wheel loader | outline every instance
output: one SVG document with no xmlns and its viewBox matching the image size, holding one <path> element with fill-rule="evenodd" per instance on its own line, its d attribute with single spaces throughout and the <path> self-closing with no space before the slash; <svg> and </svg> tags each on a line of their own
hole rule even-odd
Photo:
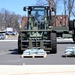
<svg viewBox="0 0 75 75">
<path fill-rule="evenodd" d="M 42 49 L 48 53 L 51 53 L 56 54 L 57 52 L 57 43 L 56 45 L 57 42 L 56 37 L 57 39 L 56 31 L 54 30 L 52 25 L 51 25 L 50 10 L 49 6 L 27 6 L 29 7 L 25 7 L 22 9 L 26 12 L 27 12 L 28 17 L 27 15 L 27 17 L 28 19 L 26 24 L 20 31 L 18 38 L 18 51 L 19 53 L 23 53 L 23 51 L 25 51 L 27 49 L 37 48 L 38 49 Z"/>
</svg>

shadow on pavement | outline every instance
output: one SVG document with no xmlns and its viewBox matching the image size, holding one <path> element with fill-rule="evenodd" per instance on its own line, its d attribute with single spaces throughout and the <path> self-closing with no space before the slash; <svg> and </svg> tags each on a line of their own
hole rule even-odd
<svg viewBox="0 0 75 75">
<path fill-rule="evenodd" d="M 10 52 L 10 54 L 15 54 L 19 55 L 18 49 L 13 49 L 15 50 L 9 50 Z"/>
<path fill-rule="evenodd" d="M 75 58 L 75 55 L 71 55 L 67 56 L 68 55 L 62 55 L 63 58 L 71 58 L 69 57 L 74 58 Z"/>
<path fill-rule="evenodd" d="M 75 44 L 74 42 L 57 42 L 57 44 Z"/>
</svg>

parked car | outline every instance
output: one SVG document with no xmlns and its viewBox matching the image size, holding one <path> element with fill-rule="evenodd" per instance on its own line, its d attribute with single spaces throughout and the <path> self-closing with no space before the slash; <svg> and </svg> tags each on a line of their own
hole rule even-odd
<svg viewBox="0 0 75 75">
<path fill-rule="evenodd" d="M 17 32 L 12 31 L 8 31 L 7 30 L 6 35 L 17 35 Z"/>
<path fill-rule="evenodd" d="M 8 31 L 7 30 L 6 35 L 15 35 L 13 31 Z"/>
<path fill-rule="evenodd" d="M 17 32 L 13 31 L 13 35 L 17 35 Z"/>
<path fill-rule="evenodd" d="M 0 40 L 4 40 L 5 37 L 3 33 L 0 33 Z"/>
<path fill-rule="evenodd" d="M 65 50 L 64 55 L 61 56 L 75 56 L 75 47 L 67 47 Z"/>
</svg>

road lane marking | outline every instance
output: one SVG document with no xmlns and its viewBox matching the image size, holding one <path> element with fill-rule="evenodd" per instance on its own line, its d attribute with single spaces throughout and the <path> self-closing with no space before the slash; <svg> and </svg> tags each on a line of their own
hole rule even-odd
<svg viewBox="0 0 75 75">
<path fill-rule="evenodd" d="M 0 42 L 17 42 L 19 40 L 0 40 Z"/>
<path fill-rule="evenodd" d="M 11 52 L 8 51 L 5 51 L 1 53 L 0 54 L 1 55 L 3 55 Z"/>
<path fill-rule="evenodd" d="M 71 38 L 67 39 L 69 38 L 62 39 L 64 38 L 57 38 L 57 41 L 60 41 L 58 42 L 63 41 L 61 42 L 66 41 L 72 41 L 73 43 L 73 40 Z M 6 41 L 11 42 L 17 42 L 19 40 L 0 40 L 0 42 L 8 42 Z"/>
</svg>

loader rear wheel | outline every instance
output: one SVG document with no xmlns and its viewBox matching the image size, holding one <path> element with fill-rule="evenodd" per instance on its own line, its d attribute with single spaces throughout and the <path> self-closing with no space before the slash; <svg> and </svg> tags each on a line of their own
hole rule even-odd
<svg viewBox="0 0 75 75">
<path fill-rule="evenodd" d="M 73 38 L 74 44 L 75 42 L 75 35 L 74 33 Z"/>
<path fill-rule="evenodd" d="M 69 30 L 73 30 L 74 28 L 72 19 L 70 22 L 69 20 Z"/>
<path fill-rule="evenodd" d="M 54 33 L 52 32 L 50 36 L 51 36 L 51 46 L 52 50 L 49 52 L 54 54 L 57 53 L 57 46 L 56 41 L 57 43 L 56 38 L 56 33 Z"/>
</svg>

